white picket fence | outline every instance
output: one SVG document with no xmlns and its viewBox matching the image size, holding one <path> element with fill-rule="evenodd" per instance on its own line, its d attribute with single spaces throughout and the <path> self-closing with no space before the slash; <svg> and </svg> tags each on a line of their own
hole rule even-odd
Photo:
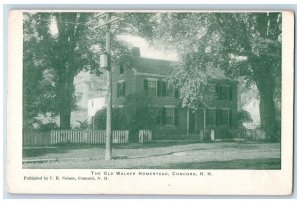
<svg viewBox="0 0 300 203">
<path fill-rule="evenodd" d="M 152 131 L 150 130 L 139 130 L 139 143 L 147 143 L 152 141 Z"/>
<path fill-rule="evenodd" d="M 35 146 L 46 146 L 51 144 L 50 138 L 51 138 L 50 132 L 44 132 L 34 131 L 30 131 L 28 132 L 24 132 L 23 135 L 23 145 L 24 147 Z"/>
<path fill-rule="evenodd" d="M 43 132 L 29 132 L 23 133 L 23 146 L 27 147 L 42 146 L 46 146 L 55 144 L 68 143 L 96 144 L 101 143 L 106 143 L 106 130 L 53 130 L 50 132 L 45 133 Z M 129 130 L 116 130 L 112 132 L 112 142 L 117 144 L 124 143 L 128 143 L 129 135 Z"/>
<path fill-rule="evenodd" d="M 52 144 L 65 143 L 79 143 L 90 144 L 105 143 L 106 139 L 106 131 L 104 130 L 52 130 L 51 133 L 51 142 Z M 112 132 L 112 142 L 115 143 L 128 143 L 129 131 L 127 130 L 117 130 Z"/>
</svg>

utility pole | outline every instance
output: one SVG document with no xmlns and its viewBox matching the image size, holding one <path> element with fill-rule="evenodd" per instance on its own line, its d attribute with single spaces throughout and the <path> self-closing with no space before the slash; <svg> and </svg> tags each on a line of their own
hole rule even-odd
<svg viewBox="0 0 300 203">
<path fill-rule="evenodd" d="M 112 156 L 112 129 L 111 125 L 112 119 L 112 76 L 111 59 L 110 54 L 111 56 L 111 35 L 110 30 L 111 24 L 110 26 L 111 14 L 107 12 L 106 17 L 106 50 L 107 58 L 106 56 L 107 64 L 107 99 L 107 107 L 106 126 L 106 139 L 105 156 L 105 160 L 111 160 Z"/>
<path fill-rule="evenodd" d="M 107 106 L 106 127 L 106 134 L 105 155 L 105 160 L 109 161 L 110 160 L 112 159 L 112 76 L 111 55 L 111 24 L 112 24 L 117 21 L 121 20 L 121 19 L 117 17 L 112 19 L 111 17 L 111 13 L 104 13 L 102 14 L 97 15 L 100 16 L 106 16 L 105 23 L 101 25 L 94 27 L 94 29 L 99 28 L 106 26 L 106 49 L 104 53 L 100 54 L 100 69 L 105 69 L 107 74 L 107 86 L 106 90 L 107 92 L 106 101 Z"/>
</svg>

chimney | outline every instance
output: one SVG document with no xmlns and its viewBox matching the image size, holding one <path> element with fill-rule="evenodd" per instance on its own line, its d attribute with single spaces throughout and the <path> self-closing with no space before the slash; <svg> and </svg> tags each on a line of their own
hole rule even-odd
<svg viewBox="0 0 300 203">
<path fill-rule="evenodd" d="M 140 57 L 140 48 L 138 47 L 134 47 L 131 49 L 132 55 L 132 56 L 136 57 Z"/>
</svg>

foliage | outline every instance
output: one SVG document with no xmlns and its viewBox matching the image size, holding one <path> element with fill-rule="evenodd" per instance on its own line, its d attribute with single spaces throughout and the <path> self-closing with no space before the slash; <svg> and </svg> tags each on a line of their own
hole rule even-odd
<svg viewBox="0 0 300 203">
<path fill-rule="evenodd" d="M 106 29 L 102 27 L 95 29 L 95 25 L 104 23 L 104 19 L 95 18 L 93 13 L 55 12 L 50 13 L 44 12 L 39 12 L 35 13 L 24 13 L 24 90 L 24 121 L 29 123 L 35 118 L 38 113 L 42 113 L 49 112 L 60 115 L 60 128 L 70 128 L 70 119 L 71 111 L 76 108 L 74 94 L 74 88 L 73 84 L 74 78 L 80 71 L 84 69 L 96 74 L 100 74 L 104 72 L 99 70 L 99 54 L 105 50 L 105 35 Z M 127 48 L 116 40 L 116 35 L 119 31 L 116 27 L 112 27 L 111 43 L 112 49 L 111 57 L 113 65 L 119 63 L 121 56 L 129 53 Z M 41 73 L 45 70 L 51 73 L 51 79 L 50 86 L 40 86 L 39 84 L 43 79 Z M 35 103 L 31 100 L 36 97 Z M 119 24 L 121 30 L 123 24 Z M 45 91 L 47 95 L 42 95 Z M 44 110 L 43 105 L 46 106 Z"/>
<path fill-rule="evenodd" d="M 238 112 L 237 117 L 237 125 L 242 125 L 244 123 L 248 123 L 253 121 L 249 113 L 249 112 L 242 110 Z"/>
<path fill-rule="evenodd" d="M 160 121 L 157 115 L 159 115 L 159 109 L 155 107 L 147 105 L 151 102 L 151 98 L 146 96 L 141 93 L 130 95 L 126 98 L 126 102 L 122 108 L 113 108 L 112 113 L 112 130 L 129 130 L 133 132 L 136 132 L 141 129 L 146 129 L 156 124 Z M 96 129 L 106 129 L 106 109 L 102 109 L 97 112 L 95 116 L 95 125 Z"/>
<path fill-rule="evenodd" d="M 35 118 L 40 114 L 45 114 L 48 112 L 52 112 L 52 117 L 56 117 L 55 102 L 55 89 L 53 84 L 54 80 L 53 75 L 54 77 L 53 71 L 49 70 L 42 64 L 42 60 L 37 57 L 35 52 L 37 48 L 36 45 L 38 38 L 34 36 L 34 28 L 30 21 L 25 14 L 24 26 L 23 57 L 23 128 L 33 128 L 33 124 L 38 122 Z"/>
<path fill-rule="evenodd" d="M 76 121 L 80 124 L 73 129 L 81 130 L 84 130 L 92 128 L 91 127 L 88 121 L 86 120 L 82 121 Z"/>
<path fill-rule="evenodd" d="M 150 39 L 158 45 L 168 45 L 172 48 L 176 47 L 180 56 L 179 62 L 175 66 L 174 72 L 170 78 L 170 82 L 180 89 L 183 105 L 197 110 L 199 101 L 206 101 L 208 95 L 204 90 L 208 80 L 212 78 L 222 78 L 226 77 L 237 78 L 243 76 L 249 83 L 253 83 L 257 86 L 260 96 L 260 113 L 263 128 L 270 139 L 274 139 L 276 126 L 275 115 L 279 115 L 274 103 L 280 103 L 281 87 L 281 14 L 276 12 L 254 13 L 198 13 L 194 12 L 170 13 L 127 13 L 115 14 L 124 19 L 112 25 L 112 62 L 116 64 L 129 53 L 125 46 L 117 41 L 116 34 L 137 34 Z M 74 76 L 83 68 L 97 73 L 99 53 L 103 51 L 105 46 L 105 29 L 93 29 L 93 26 L 82 26 L 88 24 L 94 25 L 100 21 L 91 13 L 69 13 L 41 13 L 27 14 L 24 22 L 26 35 L 23 41 L 28 41 L 31 48 L 29 53 L 23 52 L 29 56 L 25 58 L 24 65 L 29 66 L 31 59 L 35 66 L 39 65 L 44 69 L 54 70 L 54 92 L 49 93 L 54 101 L 54 109 L 46 109 L 54 113 L 59 112 L 61 123 L 60 128 L 70 128 L 70 115 L 73 101 L 72 97 Z M 53 34 L 49 28 L 54 20 L 57 25 L 57 34 Z M 37 113 L 25 110 L 29 117 Z M 36 75 L 40 75 L 40 71 L 37 71 Z M 39 78 L 34 84 L 38 84 Z M 101 24 L 105 20 L 100 20 Z"/>
<path fill-rule="evenodd" d="M 274 140 L 275 130 L 275 112 L 274 97 L 278 96 L 281 90 L 281 13 L 276 12 L 254 13 L 194 13 L 159 13 L 147 19 L 149 21 L 155 17 L 157 24 L 152 27 L 151 33 L 155 34 L 150 38 L 157 44 L 169 44 L 170 47 L 176 47 L 180 55 L 179 63 L 177 65 L 171 78 L 171 82 L 180 87 L 181 96 L 184 102 L 183 104 L 191 108 L 197 108 L 196 103 L 205 97 L 205 92 L 202 90 L 209 79 L 222 77 L 223 73 L 226 77 L 237 78 L 242 76 L 250 83 L 254 83 L 257 87 L 259 91 L 261 101 L 260 110 L 262 125 L 269 139 Z M 274 95 L 274 91 L 279 93 Z"/>
<path fill-rule="evenodd" d="M 37 121 L 38 127 L 37 129 L 41 131 L 50 131 L 59 127 L 57 125 L 55 122 L 43 123 L 38 120 Z"/>
<path fill-rule="evenodd" d="M 241 137 L 246 137 L 246 130 L 247 130 L 243 124 L 245 123 L 249 123 L 253 121 L 249 113 L 249 112 L 242 110 L 238 112 L 237 117 L 237 125 L 238 135 Z"/>
</svg>

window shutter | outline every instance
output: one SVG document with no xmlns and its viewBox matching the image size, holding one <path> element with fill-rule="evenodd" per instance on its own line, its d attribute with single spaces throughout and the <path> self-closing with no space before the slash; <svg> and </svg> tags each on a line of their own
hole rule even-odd
<svg viewBox="0 0 300 203">
<path fill-rule="evenodd" d="M 205 115 L 206 121 L 206 125 L 211 125 L 211 123 L 209 119 L 211 119 L 209 117 L 211 109 L 210 111 L 210 109 L 206 109 L 205 113 L 207 114 Z"/>
<path fill-rule="evenodd" d="M 166 121 L 166 108 L 163 107 L 162 110 L 162 125 L 165 125 Z"/>
<path fill-rule="evenodd" d="M 230 109 L 229 112 L 229 126 L 233 127 L 231 126 L 233 126 L 232 115 L 232 109 Z"/>
<path fill-rule="evenodd" d="M 233 95 L 233 87 L 231 85 L 229 88 L 229 97 L 230 101 L 232 101 Z"/>
<path fill-rule="evenodd" d="M 220 87 L 221 86 L 217 85 L 215 87 L 216 96 L 219 101 L 220 98 Z"/>
<path fill-rule="evenodd" d="M 174 111 L 174 125 L 177 126 L 178 126 L 178 117 L 179 119 L 178 114 L 178 108 L 175 108 Z"/>
<path fill-rule="evenodd" d="M 161 81 L 157 81 L 157 96 L 162 96 L 162 82 Z"/>
<path fill-rule="evenodd" d="M 156 124 L 161 124 L 162 118 L 162 109 L 160 108 L 159 107 L 157 111 Z"/>
<path fill-rule="evenodd" d="M 166 96 L 166 92 L 167 84 L 165 81 L 162 81 L 162 96 L 165 97 Z"/>
<path fill-rule="evenodd" d="M 147 96 L 148 92 L 148 80 L 146 78 L 144 81 L 144 90 Z"/>
<path fill-rule="evenodd" d="M 175 92 L 175 98 L 179 98 L 179 91 L 176 87 Z"/>
<path fill-rule="evenodd" d="M 121 96 L 120 95 L 120 83 L 117 83 L 117 97 Z"/>
<path fill-rule="evenodd" d="M 126 90 L 125 81 L 124 83 L 123 81 L 123 95 L 125 98 Z"/>
<path fill-rule="evenodd" d="M 219 96 L 219 100 L 223 100 L 224 99 L 223 96 L 223 88 L 220 84 L 219 86 L 219 91 L 218 89 L 219 93 L 218 92 Z M 220 113 L 221 115 L 221 110 Z"/>
<path fill-rule="evenodd" d="M 120 64 L 120 74 L 123 74 L 124 72 L 124 68 L 123 64 Z"/>
<path fill-rule="evenodd" d="M 218 109 L 216 111 L 216 124 L 217 126 L 220 125 L 221 121 L 220 123 L 221 119 L 221 111 L 222 110 Z"/>
</svg>

